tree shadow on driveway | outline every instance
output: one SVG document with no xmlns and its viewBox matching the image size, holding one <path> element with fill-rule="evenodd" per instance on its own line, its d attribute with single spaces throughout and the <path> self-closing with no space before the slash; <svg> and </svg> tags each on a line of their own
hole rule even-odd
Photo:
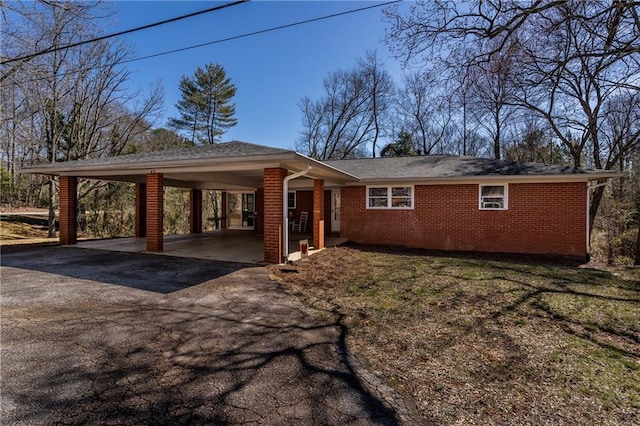
<svg viewBox="0 0 640 426">
<path fill-rule="evenodd" d="M 49 267 L 36 268 L 35 261 L 28 268 L 3 279 L 2 317 L 2 419 L 11 424 L 249 424 L 398 425 L 401 417 L 395 407 L 397 397 L 380 392 L 384 385 L 358 365 L 349 352 L 345 341 L 348 331 L 341 318 L 308 311 L 302 304 L 269 278 L 265 267 L 239 268 L 214 279 L 167 293 L 139 292 L 115 279 L 90 281 L 71 279 L 59 284 L 33 281 L 42 271 L 49 272 Z M 40 262 L 57 262 L 61 258 L 52 256 Z M 67 251 L 63 249 L 58 256 L 66 257 Z M 76 260 L 94 256 L 88 253 Z"/>
</svg>

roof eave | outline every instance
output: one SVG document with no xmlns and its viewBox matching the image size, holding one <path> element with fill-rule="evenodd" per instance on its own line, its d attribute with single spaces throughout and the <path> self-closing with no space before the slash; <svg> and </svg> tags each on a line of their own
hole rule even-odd
<svg viewBox="0 0 640 426">
<path fill-rule="evenodd" d="M 297 159 L 311 165 L 327 171 L 332 174 L 340 176 L 342 181 L 347 182 L 356 182 L 360 180 L 358 177 L 349 173 L 327 164 L 319 160 L 314 159 L 305 155 L 296 152 L 295 154 Z"/>
<path fill-rule="evenodd" d="M 502 175 L 480 176 L 428 177 L 363 178 L 355 183 L 349 183 L 352 185 L 367 185 L 391 183 L 432 184 L 471 184 L 483 182 L 543 183 L 580 182 L 584 182 L 607 179 L 624 176 L 624 174 L 615 172 L 603 172 L 601 173 L 567 174 L 533 175 Z"/>
</svg>

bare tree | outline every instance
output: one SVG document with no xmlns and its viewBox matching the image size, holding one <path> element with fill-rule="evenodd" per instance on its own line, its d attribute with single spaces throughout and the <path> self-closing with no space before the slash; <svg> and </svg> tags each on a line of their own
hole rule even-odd
<svg viewBox="0 0 640 426">
<path fill-rule="evenodd" d="M 382 66 L 376 52 L 366 52 L 365 59 L 360 59 L 359 64 L 359 69 L 368 85 L 369 89 L 370 105 L 370 110 L 373 120 L 374 129 L 371 143 L 372 147 L 372 156 L 376 158 L 377 144 L 381 136 L 384 136 L 385 130 L 388 126 L 388 120 L 390 119 L 391 105 L 394 88 L 394 84 L 389 73 Z"/>
<path fill-rule="evenodd" d="M 611 109 L 607 106 L 622 95 L 631 102 L 626 105 L 627 110 L 636 109 L 640 67 L 640 25 L 637 2 L 609 1 L 540 1 L 526 2 L 510 1 L 488 2 L 477 0 L 466 3 L 435 1 L 415 3 L 408 16 L 403 16 L 394 8 L 386 10 L 393 27 L 389 39 L 397 54 L 407 60 L 433 60 L 442 70 L 459 71 L 450 64 L 460 64 L 452 54 L 464 48 L 475 52 L 465 60 L 468 67 L 481 66 L 513 49 L 518 59 L 518 72 L 512 75 L 513 105 L 528 109 L 542 119 L 553 136 L 570 154 L 576 167 L 586 166 L 604 169 L 616 168 L 620 157 L 628 156 L 640 143 L 637 131 L 627 126 L 625 132 L 614 132 L 606 125 Z M 593 193 L 590 215 L 593 224 L 604 188 L 597 188 Z"/>
<path fill-rule="evenodd" d="M 510 144 L 504 145 L 504 157 L 508 160 L 522 162 L 532 162 L 544 164 L 557 164 L 564 163 L 568 160 L 563 156 L 562 151 L 548 132 L 544 130 L 540 124 L 534 119 L 529 119 L 517 132 L 517 138 Z"/>
<path fill-rule="evenodd" d="M 513 77 L 517 68 L 516 46 L 511 45 L 491 56 L 487 61 L 470 64 L 469 75 L 471 83 L 470 90 L 474 105 L 472 112 L 480 126 L 485 129 L 492 140 L 494 159 L 501 159 L 501 154 L 504 130 L 516 111 L 514 95 Z"/>
<path fill-rule="evenodd" d="M 415 72 L 406 75 L 403 79 L 403 86 L 397 90 L 396 99 L 397 115 L 403 124 L 403 131 L 408 132 L 417 143 L 415 149 L 426 155 L 435 153 L 439 146 L 441 153 L 450 133 L 452 118 L 450 103 L 436 88 L 437 82 L 433 75 L 421 72 Z"/>
<path fill-rule="evenodd" d="M 374 53 L 369 53 L 365 59 L 360 61 L 358 67 L 350 71 L 338 70 L 329 74 L 323 81 L 324 94 L 321 99 L 314 101 L 307 97 L 303 98 L 299 104 L 303 115 L 302 122 L 303 129 L 300 137 L 296 144 L 298 150 L 319 159 L 362 157 L 366 155 L 370 145 L 375 154 L 380 137 L 384 135 L 390 99 L 393 92 L 393 87 L 390 76 L 380 66 L 379 61 Z"/>
<path fill-rule="evenodd" d="M 147 130 L 161 104 L 161 88 L 157 87 L 144 99 L 126 90 L 129 73 L 117 64 L 128 55 L 127 46 L 100 41 L 59 50 L 18 63 L 2 67 L 2 76 L 10 75 L 2 82 L 2 93 L 10 93 L 22 104 L 23 110 L 3 111 L 2 123 L 22 123 L 33 132 L 31 139 L 24 139 L 25 134 L 13 141 L 22 148 L 23 157 L 13 162 L 43 161 L 50 162 L 120 154 L 134 136 Z M 7 23 L 24 26 L 20 31 L 9 28 L 3 35 L 13 36 L 7 56 L 13 57 L 70 44 L 99 34 L 99 22 L 105 15 L 100 2 L 86 3 L 41 1 L 21 4 L 15 21 L 8 19 Z M 54 179 L 48 179 L 49 235 L 54 236 L 56 192 Z M 20 73 L 14 73 L 10 67 L 20 66 Z M 4 117 L 9 111 L 13 115 Z"/>
</svg>

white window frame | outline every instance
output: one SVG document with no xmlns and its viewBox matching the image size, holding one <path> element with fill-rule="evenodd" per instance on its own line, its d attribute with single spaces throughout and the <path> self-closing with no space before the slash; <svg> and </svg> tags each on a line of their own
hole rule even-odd
<svg viewBox="0 0 640 426">
<path fill-rule="evenodd" d="M 288 191 L 287 198 L 287 205 L 289 210 L 292 210 L 296 209 L 297 201 L 297 196 L 296 191 Z M 293 205 L 292 207 L 289 203 L 290 199 L 289 198 L 289 194 L 293 194 Z"/>
<path fill-rule="evenodd" d="M 366 186 L 366 198 L 365 196 L 366 209 L 375 210 L 413 210 L 415 205 L 414 195 L 415 193 L 415 185 L 406 185 L 398 184 L 396 185 L 370 185 Z M 410 207 L 393 207 L 392 202 L 392 192 L 393 188 L 410 188 Z M 388 191 L 386 196 L 387 200 L 386 206 L 376 207 L 372 207 L 369 205 L 370 197 L 370 188 L 384 188 Z"/>
<path fill-rule="evenodd" d="M 488 184 L 478 184 L 478 202 L 479 210 L 508 210 L 508 183 L 492 183 Z M 489 186 L 500 186 L 504 187 L 503 203 L 503 207 L 483 207 L 482 188 Z"/>
</svg>

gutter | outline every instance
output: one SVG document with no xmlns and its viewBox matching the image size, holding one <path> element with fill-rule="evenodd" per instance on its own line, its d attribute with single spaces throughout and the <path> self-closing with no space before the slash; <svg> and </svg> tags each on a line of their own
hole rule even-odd
<svg viewBox="0 0 640 426">
<path fill-rule="evenodd" d="M 283 236 L 283 263 L 288 263 L 289 259 L 289 234 L 288 211 L 288 184 L 290 180 L 306 175 L 312 168 L 311 164 L 307 164 L 307 168 L 301 171 L 285 177 L 283 181 L 283 220 L 282 218 L 283 230 L 282 234 Z"/>
<path fill-rule="evenodd" d="M 593 189 L 604 186 L 609 182 L 607 181 L 599 184 L 587 185 L 586 208 L 586 253 L 587 261 L 589 261 L 591 256 L 590 253 L 590 210 L 591 194 L 590 190 Z"/>
</svg>

